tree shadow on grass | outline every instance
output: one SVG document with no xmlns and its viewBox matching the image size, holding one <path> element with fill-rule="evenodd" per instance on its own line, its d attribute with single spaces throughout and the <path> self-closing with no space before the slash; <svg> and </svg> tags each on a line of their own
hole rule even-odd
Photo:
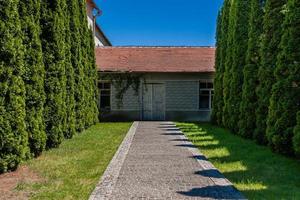
<svg viewBox="0 0 300 200">
<path fill-rule="evenodd" d="M 191 141 L 195 143 L 202 153 L 208 156 L 209 161 L 213 162 L 216 167 L 219 167 L 219 170 L 233 183 L 250 199 L 300 199 L 300 162 L 294 159 L 288 158 L 271 152 L 268 147 L 256 145 L 253 141 L 244 139 L 231 133 L 227 130 L 207 124 L 204 123 L 200 124 L 186 124 L 182 130 Z M 191 195 L 200 193 L 201 197 L 206 197 L 203 193 L 203 188 L 195 188 L 195 189 L 184 194 Z M 203 176 L 210 176 L 212 177 L 219 176 L 212 171 L 205 172 L 201 171 L 196 173 Z M 210 145 L 204 138 L 208 136 L 212 138 Z M 198 160 L 205 160 L 206 158 L 201 156 Z M 189 126 L 193 128 L 186 128 Z"/>
</svg>

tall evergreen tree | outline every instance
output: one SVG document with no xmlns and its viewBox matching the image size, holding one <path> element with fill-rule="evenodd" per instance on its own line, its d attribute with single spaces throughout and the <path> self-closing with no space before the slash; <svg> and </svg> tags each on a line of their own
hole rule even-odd
<svg viewBox="0 0 300 200">
<path fill-rule="evenodd" d="M 28 137 L 25 125 L 25 91 L 26 93 L 25 85 L 22 78 L 24 72 L 23 59 L 23 53 L 24 49 L 22 44 L 21 33 L 21 26 L 18 11 L 19 0 L 6 0 L 4 1 L 0 1 L 0 14 L 1 18 L 0 23 L 0 56 L 1 60 L 0 65 L 0 89 L 1 93 L 0 98 L 0 172 L 4 172 L 16 169 L 19 163 L 25 158 L 28 151 Z"/>
<path fill-rule="evenodd" d="M 271 148 L 276 152 L 290 155 L 294 153 L 292 144 L 293 130 L 296 125 L 296 117 L 297 113 L 300 109 L 300 31 L 300 0 L 289 0 L 286 7 L 286 15 L 283 26 L 283 34 L 280 46 L 279 54 L 275 71 L 276 82 L 273 87 L 267 122 L 267 135 Z"/>
<path fill-rule="evenodd" d="M 233 49 L 231 53 L 232 55 L 232 63 L 230 69 L 231 78 L 229 86 L 228 110 L 229 112 L 228 127 L 235 132 L 238 132 L 238 125 L 239 117 L 240 111 L 239 113 L 240 104 L 242 96 L 243 74 L 243 69 L 245 65 L 248 41 L 248 31 L 249 13 L 250 5 L 248 0 L 235 0 L 233 2 L 234 12 L 232 16 L 233 18 L 233 25 L 231 30 L 232 32 L 233 45 L 230 47 Z"/>
<path fill-rule="evenodd" d="M 19 10 L 21 20 L 23 37 L 23 44 L 26 50 L 26 54 L 24 58 L 25 72 L 23 78 L 26 88 L 26 125 L 28 134 L 30 150 L 33 156 L 39 156 L 45 148 L 46 142 L 46 137 L 43 114 L 44 110 L 45 95 L 44 88 L 44 73 L 45 75 L 44 67 L 42 50 L 40 38 L 40 26 L 39 22 L 40 14 L 40 0 L 24 0 L 20 1 Z"/>
<path fill-rule="evenodd" d="M 263 9 L 264 0 L 251 0 L 251 6 L 249 24 L 249 31 L 248 36 L 249 38 L 248 43 L 248 47 L 246 60 L 246 64 L 243 70 L 244 79 L 243 81 L 242 96 L 242 100 L 240 105 L 240 109 L 239 134 L 247 138 L 252 138 L 256 125 L 256 121 L 255 110 L 257 106 L 257 97 L 255 91 L 258 83 L 257 76 L 258 70 L 260 63 L 260 57 L 259 53 L 261 38 L 262 31 Z"/>
<path fill-rule="evenodd" d="M 80 28 L 81 49 L 81 53 L 82 57 L 81 64 L 83 67 L 82 75 L 83 81 L 83 94 L 84 100 L 82 103 L 83 108 L 81 112 L 82 112 L 81 115 L 83 115 L 83 122 L 82 120 L 83 129 L 89 127 L 90 118 L 89 113 L 88 102 L 90 101 L 89 90 L 88 76 L 89 62 L 89 58 L 88 54 L 89 50 L 89 38 L 87 37 L 88 33 L 88 24 L 87 20 L 82 20 L 87 18 L 86 17 L 86 10 L 85 1 L 83 0 L 78 0 L 79 4 L 79 13 L 81 25 Z"/>
<path fill-rule="evenodd" d="M 91 97 L 90 106 L 89 104 L 91 111 L 91 125 L 93 125 L 98 122 L 99 122 L 98 115 L 99 117 L 98 103 L 97 105 L 98 97 L 98 76 L 96 63 L 95 56 L 95 45 L 94 36 L 92 30 L 89 31 L 90 45 L 90 50 L 89 54 L 90 58 L 90 70 L 89 74 L 90 80 L 90 93 Z"/>
<path fill-rule="evenodd" d="M 218 59 L 219 59 L 218 64 L 218 71 L 216 75 L 216 76 L 220 76 L 219 79 L 220 83 L 217 83 L 217 85 L 215 85 L 215 94 L 214 101 L 216 102 L 213 109 L 215 114 L 216 123 L 219 125 L 222 125 L 223 119 L 224 97 L 224 88 L 225 68 L 226 54 L 228 46 L 227 47 L 229 19 L 229 18 L 231 2 L 230 0 L 225 0 L 224 5 L 222 9 L 221 18 L 220 37 L 218 43 L 219 52 Z"/>
<path fill-rule="evenodd" d="M 267 143 L 266 133 L 266 129 L 267 125 L 266 122 L 270 100 L 272 87 L 275 81 L 274 72 L 276 64 L 276 59 L 278 54 L 279 48 L 279 44 L 281 39 L 282 33 L 282 29 L 281 27 L 284 19 L 284 15 L 282 11 L 285 4 L 287 0 L 267 0 L 266 2 L 264 19 L 263 20 L 263 32 L 261 52 L 261 64 L 259 68 L 258 75 L 259 84 L 256 90 L 258 101 L 257 100 L 256 119 L 256 128 L 254 133 L 256 140 L 263 144 Z"/>
<path fill-rule="evenodd" d="M 76 132 L 76 123 L 75 102 L 75 80 L 74 69 L 72 61 L 72 51 L 71 53 L 72 44 L 71 40 L 72 32 L 71 34 L 72 29 L 71 24 L 72 26 L 71 20 L 73 11 L 70 10 L 73 9 L 72 4 L 71 6 L 67 4 L 67 2 L 71 2 L 69 4 L 74 1 L 69 1 L 63 0 L 63 4 L 65 15 L 64 19 L 65 31 L 65 59 L 66 81 L 66 101 L 65 99 L 66 105 L 66 129 L 64 133 L 65 138 L 72 138 L 73 136 Z"/>
<path fill-rule="evenodd" d="M 71 44 L 71 60 L 74 71 L 75 87 L 74 100 L 75 98 L 75 127 L 78 132 L 81 132 L 84 128 L 85 122 L 84 124 L 85 114 L 84 112 L 85 108 L 85 92 L 84 94 L 85 89 L 84 80 L 85 82 L 84 75 L 84 69 L 83 56 L 82 54 L 83 52 L 81 48 L 82 46 L 81 38 L 82 40 L 81 33 L 82 27 L 81 22 L 82 20 L 80 12 L 79 1 L 75 0 L 73 1 L 67 1 L 67 6 L 69 9 L 70 18 L 70 22 Z"/>
<path fill-rule="evenodd" d="M 222 60 L 221 62 L 225 64 L 224 68 L 223 83 L 223 98 L 224 104 L 222 113 L 222 122 L 224 127 L 229 128 L 229 119 L 230 115 L 231 115 L 229 110 L 230 104 L 229 105 L 230 90 L 231 78 L 232 80 L 231 70 L 233 62 L 233 56 L 234 32 L 236 16 L 237 9 L 236 6 L 236 0 L 229 0 L 224 2 L 224 11 L 227 7 L 228 11 L 228 20 L 227 37 L 224 43 L 226 43 L 226 48 L 224 53 L 222 56 Z"/>
<path fill-rule="evenodd" d="M 222 10 L 218 13 L 217 23 L 216 40 L 216 44 L 217 48 L 216 50 L 215 67 L 216 71 L 215 75 L 214 84 L 215 97 L 213 101 L 213 108 L 211 121 L 215 124 L 220 124 L 220 116 L 221 112 L 220 111 L 223 107 L 223 91 L 222 87 L 223 83 L 222 84 L 223 78 L 223 70 L 220 68 L 222 67 L 221 62 L 221 47 L 222 49 L 221 43 L 222 37 L 221 33 L 222 19 L 221 13 L 222 15 Z"/>
<path fill-rule="evenodd" d="M 297 114 L 297 124 L 294 129 L 294 135 L 293 140 L 294 150 L 297 155 L 300 155 L 300 110 Z"/>
<path fill-rule="evenodd" d="M 94 51 L 94 45 L 92 48 L 91 44 L 94 43 L 93 38 L 93 36 L 91 39 L 91 31 L 89 26 L 87 20 L 81 20 L 81 47 L 83 59 L 82 60 L 82 64 L 84 67 L 84 94 L 85 99 L 84 104 L 84 120 L 85 118 L 84 124 L 85 128 L 86 128 L 94 124 L 94 120 L 95 112 L 94 114 L 95 111 L 97 115 L 97 110 L 94 109 L 97 108 L 97 104 L 94 100 L 95 91 L 92 82 L 93 78 L 94 80 L 95 66 L 95 59 L 93 51 Z M 85 0 L 77 0 L 79 1 L 80 11 L 80 18 L 83 19 L 87 19 L 86 8 L 86 4 Z M 93 71 L 93 75 L 91 75 L 92 70 Z M 91 69 L 94 68 L 93 70 Z"/>
<path fill-rule="evenodd" d="M 64 34 L 65 30 L 64 19 L 64 14 L 62 0 L 42 0 L 42 8 L 43 10 L 40 22 L 42 30 L 42 34 L 41 36 L 45 68 L 46 73 L 45 76 L 45 85 L 46 99 L 44 115 L 45 119 L 45 124 L 47 136 L 47 147 L 50 148 L 59 146 L 64 136 L 64 132 L 66 129 L 66 115 L 65 98 L 66 94 L 65 57 L 65 41 Z"/>
</svg>

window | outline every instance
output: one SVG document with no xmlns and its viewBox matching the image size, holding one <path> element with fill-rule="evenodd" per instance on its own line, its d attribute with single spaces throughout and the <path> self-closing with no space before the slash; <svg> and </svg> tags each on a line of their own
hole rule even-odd
<svg viewBox="0 0 300 200">
<path fill-rule="evenodd" d="M 99 82 L 98 86 L 99 90 L 100 100 L 99 105 L 101 110 L 110 110 L 111 104 L 110 106 L 111 98 L 111 84 L 108 82 Z"/>
<path fill-rule="evenodd" d="M 199 109 L 202 110 L 211 110 L 212 108 L 212 104 L 214 93 L 213 84 L 212 82 L 204 81 L 200 81 L 199 86 L 200 89 L 199 94 Z"/>
</svg>

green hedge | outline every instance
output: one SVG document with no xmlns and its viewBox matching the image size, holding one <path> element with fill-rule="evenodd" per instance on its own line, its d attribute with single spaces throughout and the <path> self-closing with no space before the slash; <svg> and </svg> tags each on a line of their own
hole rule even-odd
<svg viewBox="0 0 300 200">
<path fill-rule="evenodd" d="M 19 10 L 22 28 L 23 37 L 23 42 L 25 55 L 24 60 L 25 70 L 23 75 L 23 79 L 25 83 L 26 89 L 26 119 L 25 119 L 28 135 L 30 150 L 33 156 L 39 156 L 45 148 L 46 142 L 46 134 L 44 124 L 44 117 L 43 117 L 45 98 L 44 83 L 45 73 L 45 69 L 43 61 L 43 56 L 40 35 L 41 32 L 39 24 L 40 18 L 40 2 L 32 0 L 23 0 L 25 1 L 20 1 Z"/>
<path fill-rule="evenodd" d="M 297 115 L 297 124 L 294 129 L 294 134 L 293 141 L 294 147 L 296 154 L 300 156 L 300 110 Z"/>
<path fill-rule="evenodd" d="M 21 24 L 18 12 L 18 0 L 9 0 L 5 1 L 0 1 L 0 14 L 1 18 L 0 23 L 0 88 L 1 93 L 0 98 L 0 172 L 4 172 L 8 170 L 12 170 L 16 169 L 19 163 L 25 158 L 28 151 L 28 135 L 26 131 L 25 120 L 26 115 L 25 100 L 25 93 L 26 91 L 24 82 L 22 78 L 25 70 L 24 67 L 24 47 L 22 44 Z"/>
<path fill-rule="evenodd" d="M 249 22 L 248 41 L 248 47 L 246 57 L 246 62 L 243 71 L 243 80 L 242 97 L 240 105 L 239 126 L 239 135 L 248 138 L 253 138 L 253 131 L 255 128 L 256 119 L 255 112 L 248 112 L 251 111 L 255 111 L 257 104 L 257 100 L 256 89 L 258 81 L 258 68 L 261 60 L 259 50 L 260 46 L 262 30 L 262 25 L 261 27 L 263 16 L 263 7 L 260 0 L 251 0 L 251 6 Z"/>
<path fill-rule="evenodd" d="M 45 148 L 58 147 L 64 138 L 71 138 L 77 132 L 84 130 L 98 121 L 97 96 L 97 74 L 95 60 L 93 35 L 88 27 L 85 0 L 25 0 L 21 1 L 15 0 L 0 1 L 0 60 L 0 92 L 0 173 L 16 169 L 19 163 L 28 158 L 39 156 Z"/>
<path fill-rule="evenodd" d="M 299 137 L 296 115 L 300 110 L 300 69 L 299 65 L 300 61 L 300 49 L 299 45 L 300 41 L 299 27 L 300 21 L 300 5 L 299 0 L 251 0 L 251 3 L 241 0 L 235 1 L 225 1 L 221 13 L 221 24 L 218 24 L 217 37 L 216 73 L 215 88 L 215 94 L 220 96 L 214 98 L 214 108 L 212 118 L 214 122 L 232 130 L 245 138 L 254 139 L 260 144 L 269 145 L 273 151 L 283 154 L 292 155 L 299 152 Z M 222 77 L 224 84 L 219 84 Z M 227 53 L 221 53 L 225 48 Z M 220 31 L 220 26 L 225 32 Z M 225 66 L 223 72 L 221 66 Z M 222 117 L 222 123 L 219 122 Z M 229 16 L 227 20 L 225 16 Z"/>
<path fill-rule="evenodd" d="M 297 113 L 300 109 L 300 91 L 299 87 L 300 79 L 300 32 L 299 34 L 300 26 L 300 0 L 289 0 L 286 9 L 286 15 L 283 27 L 283 36 L 281 40 L 280 49 L 275 71 L 275 76 L 276 80 L 273 86 L 272 94 L 270 102 L 269 113 L 267 121 L 267 135 L 269 143 L 274 151 L 290 155 L 294 153 L 292 142 L 294 125 L 296 125 L 296 117 Z"/>
</svg>

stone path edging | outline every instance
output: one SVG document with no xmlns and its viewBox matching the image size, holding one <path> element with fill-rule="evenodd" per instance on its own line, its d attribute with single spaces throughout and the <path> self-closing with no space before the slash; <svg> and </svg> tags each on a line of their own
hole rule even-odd
<svg viewBox="0 0 300 200">
<path fill-rule="evenodd" d="M 89 199 L 90 200 L 101 200 L 108 199 L 112 192 L 116 183 L 121 169 L 125 159 L 127 155 L 131 145 L 138 126 L 140 122 L 134 122 L 128 132 L 122 143 L 118 149 L 114 156 L 103 175 L 100 180 L 100 181 L 92 193 Z"/>
<path fill-rule="evenodd" d="M 186 137 L 180 129 L 178 129 L 180 133 L 182 133 L 183 135 L 178 136 L 180 137 L 180 138 L 187 147 L 187 148 L 192 154 L 195 158 L 197 157 L 206 158 L 200 151 L 198 148 L 193 148 L 191 147 L 195 145 L 187 139 L 189 138 Z M 221 186 L 232 186 L 233 188 L 233 184 L 221 174 L 219 175 L 223 177 L 222 178 L 218 178 L 210 177 L 210 178 L 216 185 Z M 197 159 L 198 162 L 201 167 L 206 170 L 212 170 L 210 169 L 218 170 L 213 164 L 206 159 L 207 160 L 199 160 Z"/>
</svg>

